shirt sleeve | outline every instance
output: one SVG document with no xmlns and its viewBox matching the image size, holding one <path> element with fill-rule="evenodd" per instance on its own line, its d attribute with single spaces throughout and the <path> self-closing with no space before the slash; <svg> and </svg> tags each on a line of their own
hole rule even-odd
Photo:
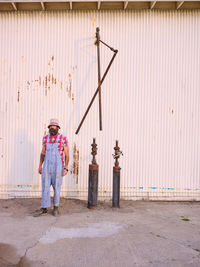
<svg viewBox="0 0 200 267">
<path fill-rule="evenodd" d="M 46 141 L 46 136 L 44 136 L 42 140 L 42 145 L 46 145 L 47 139 Z"/>
<path fill-rule="evenodd" d="M 64 135 L 63 138 L 63 144 L 64 146 L 68 146 L 68 141 L 66 137 Z"/>
</svg>

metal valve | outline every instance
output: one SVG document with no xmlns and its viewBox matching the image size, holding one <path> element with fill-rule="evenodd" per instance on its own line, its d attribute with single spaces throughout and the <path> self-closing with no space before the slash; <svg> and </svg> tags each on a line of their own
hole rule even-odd
<svg viewBox="0 0 200 267">
<path fill-rule="evenodd" d="M 118 145 L 118 140 L 116 140 L 116 146 L 114 147 L 115 153 L 114 152 L 113 157 L 115 160 L 115 166 L 113 168 L 113 186 L 112 203 L 112 207 L 120 208 L 119 207 L 121 206 L 119 205 L 120 199 L 120 169 L 118 158 L 119 160 L 120 155 L 123 155 L 122 151 L 120 151 L 120 147 Z"/>
<path fill-rule="evenodd" d="M 115 167 L 119 167 L 119 161 L 118 160 L 121 154 L 123 157 L 123 154 L 121 150 L 120 152 L 120 147 L 118 145 L 118 140 L 116 140 L 116 146 L 114 147 L 115 153 L 116 154 L 112 154 L 112 155 L 115 160 Z"/>
<path fill-rule="evenodd" d="M 113 158 L 115 159 L 120 157 L 121 154 L 123 157 L 123 152 L 119 150 L 120 151 L 116 151 L 115 154 L 112 154 Z"/>
</svg>

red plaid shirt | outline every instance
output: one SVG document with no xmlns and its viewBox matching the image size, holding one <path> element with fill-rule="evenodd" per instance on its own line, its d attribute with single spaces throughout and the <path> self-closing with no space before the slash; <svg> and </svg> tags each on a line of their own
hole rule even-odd
<svg viewBox="0 0 200 267">
<path fill-rule="evenodd" d="M 58 142 L 58 150 L 60 154 L 61 158 L 61 159 L 64 165 L 64 147 L 67 146 L 68 146 L 68 141 L 66 137 L 61 134 L 60 135 Z M 50 144 L 55 142 L 59 134 L 58 132 L 55 136 L 51 136 L 50 134 L 49 142 Z M 43 137 L 42 144 L 45 145 L 45 149 L 46 149 L 47 139 L 48 139 L 48 135 L 47 135 Z"/>
</svg>

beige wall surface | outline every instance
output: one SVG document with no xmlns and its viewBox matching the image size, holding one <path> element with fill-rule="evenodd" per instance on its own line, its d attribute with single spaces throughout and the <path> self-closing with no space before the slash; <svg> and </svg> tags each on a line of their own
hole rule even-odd
<svg viewBox="0 0 200 267">
<path fill-rule="evenodd" d="M 41 177 L 37 172 L 43 136 L 48 132 L 47 126 L 50 118 L 55 117 L 60 120 L 62 133 L 68 137 L 70 152 L 69 175 L 63 180 L 62 196 L 87 199 L 88 175 L 88 165 L 91 161 L 91 144 L 94 136 L 98 145 L 97 161 L 99 165 L 99 199 L 111 198 L 112 192 L 112 174 L 114 146 L 117 138 L 124 156 L 120 158 L 121 174 L 121 198 L 133 199 L 172 200 L 200 200 L 200 107 L 200 11 L 102 11 L 58 12 L 10 12 L 0 13 L 0 118 L 1 122 L 0 133 L 0 198 L 21 197 L 39 197 L 41 193 Z M 78 135 L 74 133 L 97 87 L 97 59 L 95 41 L 96 26 L 100 26 L 100 38 L 119 51 L 102 87 L 103 132 L 99 132 L 99 122 L 98 99 L 97 97 Z M 101 73 L 103 74 L 113 54 L 107 47 L 100 45 L 101 61 Z"/>
</svg>

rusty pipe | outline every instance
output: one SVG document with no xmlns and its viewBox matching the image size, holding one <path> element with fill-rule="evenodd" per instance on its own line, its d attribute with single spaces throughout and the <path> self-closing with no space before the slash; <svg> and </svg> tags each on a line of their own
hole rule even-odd
<svg viewBox="0 0 200 267">
<path fill-rule="evenodd" d="M 115 49 L 111 47 L 107 44 L 101 40 L 98 41 L 100 42 L 109 48 L 111 51 L 116 52 L 118 50 L 115 50 Z"/>
<path fill-rule="evenodd" d="M 79 131 L 89 111 L 93 103 L 95 98 L 98 93 L 99 89 L 99 85 L 89 105 L 88 106 L 88 107 L 78 127 L 75 133 L 76 134 L 78 134 Z M 115 50 L 114 54 L 103 76 L 100 83 L 102 84 L 112 64 L 118 52 L 118 50 Z"/>
<path fill-rule="evenodd" d="M 95 209 L 97 205 L 98 199 L 98 165 L 96 161 L 95 157 L 97 153 L 97 145 L 95 141 L 95 138 L 93 138 L 93 143 L 91 144 L 92 148 L 92 153 L 91 153 L 93 157 L 92 160 L 92 162 L 93 163 L 89 164 L 89 171 L 88 188 L 88 208 L 91 209 Z"/>
<path fill-rule="evenodd" d="M 101 97 L 101 80 L 100 63 L 100 39 L 99 32 L 100 30 L 97 26 L 96 30 L 97 46 L 97 52 L 98 68 L 98 80 L 99 96 L 99 122 L 100 132 L 102 129 L 102 106 L 101 102 L 102 104 Z"/>
<path fill-rule="evenodd" d="M 115 166 L 113 168 L 113 185 L 112 202 L 112 207 L 119 208 L 120 206 L 120 171 L 121 169 L 119 165 L 119 161 L 118 160 L 121 154 L 123 155 L 121 151 L 120 152 L 120 147 L 118 145 L 118 140 L 116 140 L 116 146 L 114 147 L 115 153 L 113 156 L 115 160 Z"/>
</svg>

